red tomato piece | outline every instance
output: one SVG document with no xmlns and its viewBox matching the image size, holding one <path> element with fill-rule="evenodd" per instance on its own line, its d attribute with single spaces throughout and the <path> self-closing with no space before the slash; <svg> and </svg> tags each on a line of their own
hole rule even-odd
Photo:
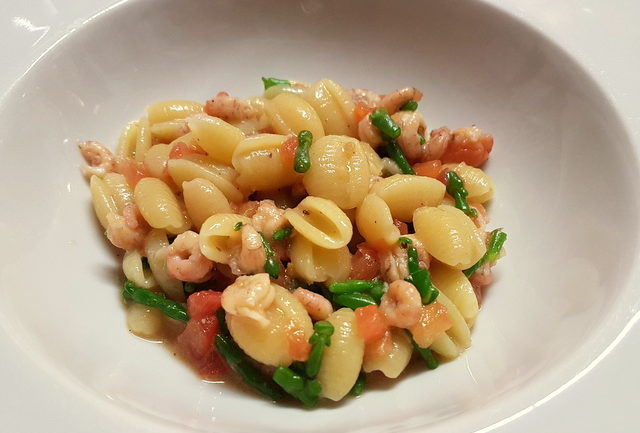
<svg viewBox="0 0 640 433">
<path fill-rule="evenodd" d="M 289 354 L 294 361 L 306 362 L 308 358 L 311 350 L 311 346 L 308 342 L 301 330 L 296 330 L 288 334 Z"/>
<path fill-rule="evenodd" d="M 299 143 L 297 138 L 295 135 L 291 135 L 283 143 L 280 148 L 280 156 L 284 164 L 288 166 L 293 166 L 296 152 Z"/>
<path fill-rule="evenodd" d="M 177 342 L 188 363 L 193 366 L 198 373 L 203 379 L 210 380 L 218 380 L 222 379 L 227 370 L 226 365 L 219 354 L 215 351 L 214 340 L 215 336 L 219 331 L 219 325 L 216 317 L 212 316 L 206 318 L 196 319 L 190 319 L 184 331 L 178 337 Z"/>
<path fill-rule="evenodd" d="M 187 300 L 187 310 L 190 318 L 196 320 L 204 318 L 208 316 L 213 316 L 221 306 L 221 292 L 210 290 L 204 290 L 202 291 L 196 292 L 190 295 Z"/>
<path fill-rule="evenodd" d="M 430 161 L 422 162 L 414 164 L 413 168 L 416 174 L 422 176 L 429 177 L 437 179 L 440 175 L 442 170 L 442 164 L 440 160 L 434 160 Z"/>
<path fill-rule="evenodd" d="M 358 102 L 355 107 L 354 114 L 354 118 L 355 116 L 356 123 L 358 123 L 367 116 L 373 111 L 373 108 L 372 108 L 365 104 L 361 102 Z"/>
<path fill-rule="evenodd" d="M 464 162 L 468 165 L 478 167 L 484 163 L 488 158 L 493 146 L 493 139 L 492 135 L 483 132 L 473 125 L 472 127 L 460 129 L 453 131 L 452 139 L 441 158 L 442 163 L 455 163 Z"/>
<path fill-rule="evenodd" d="M 368 305 L 368 306 L 355 309 L 356 322 L 358 329 L 366 344 L 376 341 L 383 337 L 388 330 L 388 326 L 382 313 L 377 305 Z"/>
<path fill-rule="evenodd" d="M 357 246 L 357 252 L 352 256 L 351 269 L 349 279 L 366 280 L 370 280 L 378 276 L 380 272 L 380 268 L 377 251 L 368 246 L 366 243 L 362 243 Z"/>
</svg>

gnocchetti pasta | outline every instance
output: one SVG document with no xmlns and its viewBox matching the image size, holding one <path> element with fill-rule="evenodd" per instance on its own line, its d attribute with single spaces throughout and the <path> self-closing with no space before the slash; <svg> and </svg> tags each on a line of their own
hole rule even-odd
<svg viewBox="0 0 640 433">
<path fill-rule="evenodd" d="M 147 105 L 145 115 L 127 124 L 112 151 L 95 140 L 79 143 L 95 213 L 108 241 L 124 251 L 121 268 L 126 279 L 122 292 L 129 330 L 142 338 L 167 342 L 203 379 L 219 381 L 238 374 L 248 387 L 270 400 L 293 399 L 310 408 L 325 399 L 335 401 L 362 394 L 370 374 L 398 379 L 413 360 L 432 370 L 441 362 L 456 358 L 471 346 L 472 328 L 477 319 L 484 290 L 493 282 L 493 267 L 504 252 L 505 233 L 500 229 L 488 230 L 487 204 L 494 196 L 495 184 L 482 167 L 493 147 L 493 137 L 475 126 L 451 130 L 445 126 L 429 130 L 424 116 L 417 110 L 424 94 L 412 86 L 381 94 L 358 88 L 348 89 L 327 78 L 311 84 L 265 77 L 263 95 L 245 100 L 221 91 L 206 102 L 172 99 Z"/>
</svg>

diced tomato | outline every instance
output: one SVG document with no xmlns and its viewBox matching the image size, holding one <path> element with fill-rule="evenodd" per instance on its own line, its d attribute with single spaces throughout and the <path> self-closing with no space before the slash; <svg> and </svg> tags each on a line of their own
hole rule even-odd
<svg viewBox="0 0 640 433">
<path fill-rule="evenodd" d="M 464 162 L 468 165 L 478 167 L 484 163 L 488 158 L 493 146 L 494 141 L 492 135 L 485 133 L 474 126 L 473 127 L 465 128 L 454 131 L 452 139 L 441 158 L 442 163 L 455 163 Z"/>
<path fill-rule="evenodd" d="M 438 178 L 442 170 L 442 164 L 440 160 L 432 160 L 430 161 L 422 162 L 414 164 L 413 167 L 414 170 L 417 175 L 429 177 L 434 178 Z"/>
<path fill-rule="evenodd" d="M 212 316 L 206 318 L 196 319 L 191 318 L 187 324 L 185 329 L 178 337 L 177 342 L 188 363 L 192 365 L 203 379 L 210 380 L 217 380 L 222 379 L 224 374 L 227 370 L 226 365 L 215 349 L 214 342 L 215 335 L 219 332 L 219 325 L 216 317 Z"/>
<path fill-rule="evenodd" d="M 286 166 L 293 166 L 294 161 L 297 148 L 299 143 L 297 137 L 294 135 L 290 135 L 284 142 L 281 146 L 279 154 L 283 162 Z"/>
<path fill-rule="evenodd" d="M 190 144 L 183 142 L 177 142 L 172 148 L 169 154 L 169 159 L 179 159 L 184 157 L 184 156 L 193 154 L 208 155 L 203 149 L 198 146 L 194 144 Z"/>
<path fill-rule="evenodd" d="M 377 251 L 368 246 L 366 243 L 362 243 L 357 246 L 357 252 L 352 257 L 349 279 L 366 280 L 371 280 L 380 274 L 380 268 Z"/>
<path fill-rule="evenodd" d="M 394 218 L 393 221 L 394 225 L 399 229 L 401 235 L 405 235 L 408 234 L 408 226 L 406 223 Z"/>
<path fill-rule="evenodd" d="M 383 336 L 365 345 L 364 359 L 367 360 L 384 357 L 388 355 L 393 348 L 393 339 L 390 331 L 388 329 L 383 335 Z"/>
<path fill-rule="evenodd" d="M 367 344 L 382 338 L 388 330 L 388 326 L 382 313 L 377 305 L 368 305 L 368 306 L 355 309 L 356 323 L 361 336 L 363 337 L 365 344 Z"/>
<path fill-rule="evenodd" d="M 429 347 L 434 341 L 451 327 L 453 322 L 449 319 L 447 307 L 437 302 L 422 306 L 422 314 L 417 324 L 410 329 L 414 339 L 419 346 L 423 348 Z"/>
<path fill-rule="evenodd" d="M 117 159 L 115 170 L 116 172 L 122 174 L 125 178 L 127 182 L 132 188 L 136 186 L 139 180 L 149 176 L 145 167 L 142 162 L 138 162 L 132 159 L 127 158 Z"/>
<path fill-rule="evenodd" d="M 294 361 L 305 362 L 308 358 L 311 350 L 311 346 L 305 337 L 304 333 L 300 330 L 296 330 L 288 334 L 289 353 L 291 357 Z"/>
<path fill-rule="evenodd" d="M 370 107 L 362 102 L 358 102 L 355 107 L 354 114 L 355 118 L 357 124 L 374 110 Z"/>
<path fill-rule="evenodd" d="M 204 318 L 208 316 L 213 316 L 221 306 L 221 297 L 223 293 L 211 290 L 203 290 L 190 295 L 187 300 L 187 310 L 190 318 L 196 320 Z"/>
</svg>

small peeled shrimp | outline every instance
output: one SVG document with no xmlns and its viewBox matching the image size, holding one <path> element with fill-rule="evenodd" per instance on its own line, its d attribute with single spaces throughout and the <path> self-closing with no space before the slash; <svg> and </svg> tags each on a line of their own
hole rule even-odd
<svg viewBox="0 0 640 433">
<path fill-rule="evenodd" d="M 387 292 L 383 295 L 380 305 L 380 310 L 384 315 L 388 324 L 394 326 L 401 328 L 410 328 L 416 324 L 420 318 L 422 310 L 422 303 L 420 294 L 414 285 L 404 280 L 396 280 L 391 283 Z"/>
<path fill-rule="evenodd" d="M 422 160 L 427 150 L 427 143 L 424 139 L 426 127 L 426 123 L 422 114 L 416 111 L 401 111 L 391 115 L 392 118 L 401 129 L 401 135 L 398 137 L 397 142 L 409 162 L 416 162 Z"/>
<path fill-rule="evenodd" d="M 348 92 L 352 99 L 354 103 L 363 105 L 369 108 L 373 109 L 381 106 L 381 96 L 375 92 L 368 89 L 353 88 L 348 90 Z"/>
<path fill-rule="evenodd" d="M 391 115 L 397 112 L 406 103 L 412 100 L 418 102 L 421 100 L 423 95 L 420 91 L 413 87 L 405 87 L 394 91 L 383 96 L 381 100 L 381 104 L 388 112 Z"/>
<path fill-rule="evenodd" d="M 234 275 L 255 274 L 263 271 L 264 266 L 266 259 L 266 253 L 260 236 L 257 230 L 251 224 L 243 224 L 241 231 L 241 241 L 240 245 L 233 248 L 232 255 L 229 264 L 231 270 Z"/>
<path fill-rule="evenodd" d="M 82 156 L 88 164 L 87 166 L 82 166 L 81 168 L 82 174 L 88 178 L 94 175 L 101 177 L 107 173 L 113 171 L 115 162 L 115 158 L 110 150 L 100 143 L 95 141 L 86 141 L 78 144 Z"/>
<path fill-rule="evenodd" d="M 402 280 L 409 276 L 408 269 L 408 263 L 407 250 L 400 245 L 396 245 L 390 249 L 384 250 L 379 252 L 380 266 L 381 273 L 384 279 L 388 281 Z M 428 268 L 430 263 L 430 257 L 421 241 L 416 238 L 415 235 L 404 235 L 404 237 L 411 239 L 413 243 L 412 244 L 416 249 L 418 253 L 419 263 L 420 267 L 424 268 Z"/>
<path fill-rule="evenodd" d="M 129 204 L 123 208 L 123 216 L 112 212 L 107 215 L 107 221 L 106 236 L 114 246 L 124 249 L 128 251 L 140 249 L 144 244 L 149 228 L 139 212 L 138 207 L 134 204 Z"/>
<path fill-rule="evenodd" d="M 358 136 L 361 141 L 368 143 L 371 147 L 375 148 L 381 145 L 384 141 L 381 134 L 380 130 L 371 123 L 369 116 L 365 116 L 358 124 Z"/>
<path fill-rule="evenodd" d="M 167 274 L 171 277 L 183 281 L 198 283 L 206 281 L 211 278 L 213 266 L 213 262 L 204 256 L 201 252 L 199 245 L 199 235 L 192 231 L 187 231 L 177 236 L 168 248 L 166 259 Z"/>
<path fill-rule="evenodd" d="M 222 306 L 226 313 L 250 318 L 257 321 L 264 326 L 268 325 L 269 321 L 266 317 L 265 310 L 270 307 L 275 298 L 275 290 L 272 285 L 268 274 L 264 273 L 254 275 L 238 277 L 233 284 L 230 285 L 223 291 L 221 299 Z"/>
<path fill-rule="evenodd" d="M 313 319 L 317 321 L 320 320 L 325 320 L 329 315 L 333 313 L 333 309 L 330 301 L 321 295 L 303 288 L 297 288 L 292 294 L 299 300 L 311 317 Z"/>
<path fill-rule="evenodd" d="M 204 111 L 209 115 L 220 118 L 224 120 L 234 122 L 260 118 L 262 111 L 258 106 L 240 98 L 230 96 L 227 92 L 219 92 L 213 99 L 206 101 Z"/>
<path fill-rule="evenodd" d="M 469 166 L 478 167 L 484 163 L 488 158 L 493 146 L 493 136 L 482 131 L 474 125 L 470 127 L 458 129 L 453 131 L 451 140 L 440 158 L 443 163 L 455 163 L 464 162 Z"/>
<path fill-rule="evenodd" d="M 252 220 L 252 224 L 256 230 L 262 232 L 265 236 L 270 237 L 272 236 L 274 232 L 283 228 L 287 225 L 288 221 L 284 216 L 284 211 L 276 206 L 273 200 L 261 200 L 259 203 L 256 211 L 251 218 Z"/>
<path fill-rule="evenodd" d="M 425 150 L 422 159 L 424 161 L 439 160 L 447 149 L 452 139 L 452 135 L 450 131 L 447 127 L 442 127 L 431 131 L 430 136 L 426 144 Z"/>
</svg>

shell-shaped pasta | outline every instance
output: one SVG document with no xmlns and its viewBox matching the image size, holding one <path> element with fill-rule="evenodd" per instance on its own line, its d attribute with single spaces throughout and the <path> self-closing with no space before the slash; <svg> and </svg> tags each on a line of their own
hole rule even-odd
<svg viewBox="0 0 640 433">
<path fill-rule="evenodd" d="M 397 328 L 391 328 L 391 350 L 386 355 L 378 356 L 369 356 L 365 355 L 363 363 L 363 370 L 368 373 L 374 371 L 381 371 L 387 378 L 397 378 L 407 366 L 411 358 L 413 351 L 413 346 L 411 340 L 404 330 Z"/>
<path fill-rule="evenodd" d="M 135 151 L 136 142 L 138 131 L 138 121 L 134 121 L 127 124 L 120 136 L 116 148 L 116 156 L 124 158 L 133 158 Z"/>
<path fill-rule="evenodd" d="M 495 188 L 493 180 L 480 168 L 469 166 L 463 162 L 456 164 L 444 164 L 443 168 L 456 173 L 463 180 L 465 188 L 468 193 L 467 200 L 479 203 L 484 203 L 488 201 L 493 197 Z"/>
<path fill-rule="evenodd" d="M 275 291 L 274 299 L 270 307 L 265 310 L 265 316 L 270 324 L 265 326 L 259 322 L 248 317 L 231 314 L 227 314 L 226 319 L 229 330 L 233 338 L 240 347 L 248 356 L 261 363 L 272 366 L 288 366 L 293 361 L 291 357 L 289 347 L 292 336 L 302 334 L 302 338 L 307 341 L 313 333 L 312 322 L 306 310 L 293 294 L 279 285 L 271 284 Z"/>
<path fill-rule="evenodd" d="M 397 174 L 381 180 L 373 185 L 371 192 L 379 196 L 386 202 L 390 209 L 392 216 L 402 221 L 409 222 L 412 220 L 414 211 L 418 208 L 425 206 L 436 206 L 441 203 L 445 193 L 445 187 L 442 183 L 435 179 L 427 177 L 411 175 Z"/>
<path fill-rule="evenodd" d="M 195 227 L 200 228 L 205 220 L 216 213 L 231 213 L 232 211 L 229 202 L 223 193 L 210 181 L 206 179 L 197 178 L 183 183 L 183 197 L 185 204 L 186 210 Z"/>
<path fill-rule="evenodd" d="M 107 173 L 102 179 L 109 188 L 116 205 L 118 214 L 122 214 L 123 209 L 128 205 L 133 204 L 134 200 L 133 197 L 133 193 L 130 186 L 123 175 L 116 173 Z"/>
<path fill-rule="evenodd" d="M 172 234 L 178 234 L 190 229 L 191 223 L 182 211 L 180 204 L 177 198 L 168 186 L 160 180 L 155 178 L 148 177 L 140 180 L 137 184 L 134 191 L 134 200 L 144 218 L 151 227 L 166 230 Z"/>
<path fill-rule="evenodd" d="M 202 225 L 199 237 L 200 247 L 202 254 L 210 260 L 219 263 L 228 264 L 230 260 L 230 247 L 240 240 L 240 231 L 235 229 L 236 223 L 250 224 L 251 220 L 244 216 L 231 213 L 220 213 L 210 216 Z"/>
<path fill-rule="evenodd" d="M 243 200 L 244 196 L 241 192 L 228 177 L 224 170 L 218 168 L 212 164 L 207 164 L 187 159 L 170 159 L 167 163 L 169 174 L 175 183 L 181 188 L 184 182 L 199 178 L 206 179 L 216 186 L 225 196 L 230 202 L 239 202 Z"/>
<path fill-rule="evenodd" d="M 351 269 L 351 255 L 347 246 L 336 249 L 326 249 L 318 246 L 312 243 L 302 236 L 295 236 L 292 242 L 290 253 L 291 262 L 295 275 L 303 279 L 308 282 L 325 282 L 329 284 L 336 281 L 343 281 L 347 279 Z"/>
<path fill-rule="evenodd" d="M 148 234 L 145 241 L 145 252 L 151 271 L 156 282 L 161 289 L 166 293 L 169 298 L 180 302 L 184 300 L 184 292 L 182 282 L 169 276 L 166 267 L 167 248 L 170 244 L 167 238 L 165 231 L 160 229 L 153 229 Z"/>
<path fill-rule="evenodd" d="M 100 177 L 93 175 L 90 179 L 90 190 L 92 198 L 92 202 L 97 218 L 104 229 L 106 229 L 108 225 L 107 216 L 110 213 L 118 213 L 118 207 L 109 186 Z"/>
<path fill-rule="evenodd" d="M 168 144 L 155 144 L 146 153 L 144 159 L 144 164 L 147 171 L 150 174 L 154 177 L 162 178 L 165 174 L 169 157 L 171 150 L 171 146 Z"/>
<path fill-rule="evenodd" d="M 139 287 L 149 289 L 155 286 L 156 282 L 151 270 L 144 267 L 141 254 L 137 251 L 126 251 L 123 258 L 122 268 L 126 278 L 134 283 Z"/>
<path fill-rule="evenodd" d="M 381 176 L 384 168 L 384 164 L 383 160 L 376 152 L 373 148 L 365 143 L 361 142 L 363 143 L 362 148 L 366 156 L 369 163 L 370 173 L 371 176 Z"/>
<path fill-rule="evenodd" d="M 355 106 L 351 97 L 340 85 L 328 79 L 323 79 L 312 85 L 303 92 L 302 96 L 313 108 L 318 115 L 323 126 L 324 132 L 328 135 L 342 135 L 355 136 L 357 131 L 357 125 L 354 115 Z"/>
<path fill-rule="evenodd" d="M 127 326 L 130 332 L 142 338 L 149 339 L 157 338 L 161 332 L 163 323 L 162 313 L 157 309 L 133 302 L 127 306 L 126 317 Z"/>
<path fill-rule="evenodd" d="M 394 224 L 392 215 L 385 201 L 375 194 L 368 194 L 356 211 L 356 222 L 359 233 L 364 237 L 367 243 L 377 248 L 384 248 L 395 244 L 400 236 L 400 232 L 397 226 Z"/>
<path fill-rule="evenodd" d="M 478 302 L 472 285 L 462 271 L 451 268 L 441 263 L 434 261 L 429 269 L 433 283 L 457 308 L 469 326 L 473 326 L 479 310 Z"/>
<path fill-rule="evenodd" d="M 311 242 L 323 248 L 330 249 L 336 249 L 347 245 L 351 239 L 353 232 L 352 224 L 347 215 L 335 204 L 329 200 L 318 197 L 308 196 L 293 209 L 289 209 L 285 212 L 285 216 L 298 234 L 306 238 Z"/>
<path fill-rule="evenodd" d="M 158 123 L 152 124 L 150 128 L 152 136 L 155 142 L 162 143 L 170 143 L 188 132 L 188 127 L 185 119 L 176 119 Z"/>
<path fill-rule="evenodd" d="M 351 209 L 357 207 L 368 193 L 371 174 L 370 164 L 364 149 L 367 144 L 361 142 L 354 138 L 343 136 L 330 135 L 314 142 L 310 148 L 310 154 L 311 168 L 304 174 L 303 182 L 309 194 L 331 200 L 343 209 Z"/>
<path fill-rule="evenodd" d="M 447 307 L 448 316 L 452 323 L 451 328 L 443 335 L 436 339 L 430 347 L 433 351 L 446 358 L 452 359 L 456 357 L 471 345 L 471 340 L 470 329 L 462 315 L 453 302 L 441 292 L 435 301 Z"/>
<path fill-rule="evenodd" d="M 188 118 L 188 125 L 196 144 L 202 148 L 213 160 L 227 165 L 231 165 L 233 155 L 236 147 L 245 137 L 241 130 L 218 118 L 203 114 L 199 114 Z"/>
<path fill-rule="evenodd" d="M 364 350 L 364 341 L 357 329 L 355 314 L 351 309 L 343 308 L 331 314 L 327 319 L 334 327 L 334 332 L 331 338 L 331 345 L 326 347 L 317 378 L 322 387 L 321 396 L 334 401 L 339 401 L 351 390 L 360 372 L 363 360 Z"/>
<path fill-rule="evenodd" d="M 476 227 L 468 216 L 454 206 L 441 205 L 437 207 L 424 207 L 416 210 L 413 220 L 416 236 L 422 241 L 427 252 L 440 261 L 456 269 L 466 269 L 476 263 L 485 253 L 486 249 L 484 232 Z"/>
<path fill-rule="evenodd" d="M 315 139 L 325 136 L 323 127 L 319 117 L 311 105 L 299 96 L 291 93 L 281 93 L 271 100 L 265 101 L 265 112 L 274 131 L 280 134 L 298 134 L 301 130 L 306 130 L 310 131 Z"/>
<path fill-rule="evenodd" d="M 174 99 L 157 102 L 146 107 L 147 116 L 151 125 L 162 122 L 166 122 L 177 119 L 182 119 L 194 114 L 203 112 L 203 105 L 195 101 Z"/>
<path fill-rule="evenodd" d="M 238 144 L 233 155 L 232 162 L 239 175 L 236 181 L 240 186 L 250 191 L 259 191 L 272 190 L 291 185 L 298 182 L 301 175 L 295 172 L 292 164 L 287 164 L 280 155 L 282 143 L 287 139 L 284 135 L 268 134 L 258 134 L 245 139 Z"/>
<path fill-rule="evenodd" d="M 144 160 L 145 154 L 152 145 L 152 140 L 150 126 L 149 121 L 145 116 L 139 120 L 138 125 L 136 139 L 135 152 L 134 159 L 139 162 L 143 162 Z"/>
</svg>

